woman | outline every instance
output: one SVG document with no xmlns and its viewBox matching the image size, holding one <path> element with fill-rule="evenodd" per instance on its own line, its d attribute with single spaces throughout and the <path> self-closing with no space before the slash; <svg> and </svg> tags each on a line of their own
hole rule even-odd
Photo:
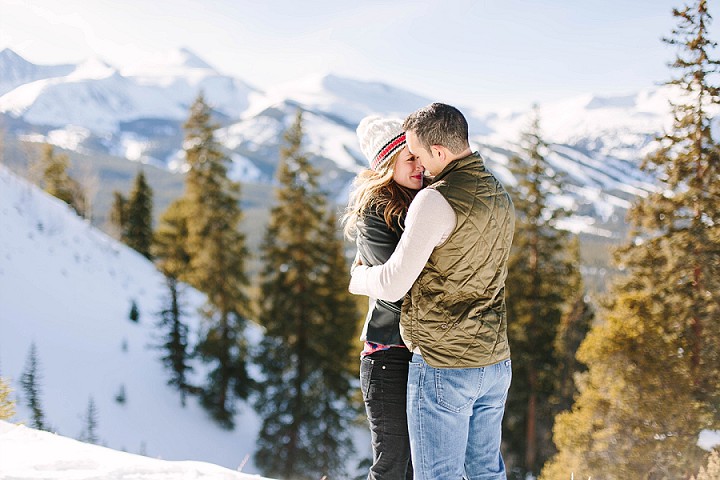
<svg viewBox="0 0 720 480">
<path fill-rule="evenodd" d="M 356 130 L 362 151 L 369 161 L 370 169 L 362 172 L 356 178 L 344 219 L 346 236 L 356 239 L 358 250 L 357 262 L 371 266 L 385 263 L 393 252 L 400 238 L 407 209 L 414 196 L 424 185 L 424 170 L 421 164 L 407 149 L 401 121 L 371 116 L 363 119 Z M 369 309 L 361 337 L 365 344 L 361 356 L 360 376 L 362 392 L 371 431 L 373 462 L 367 479 L 402 480 L 413 478 L 406 414 L 406 392 L 408 365 L 412 355 L 401 339 L 399 327 L 401 301 L 394 303 L 370 298 Z"/>
</svg>

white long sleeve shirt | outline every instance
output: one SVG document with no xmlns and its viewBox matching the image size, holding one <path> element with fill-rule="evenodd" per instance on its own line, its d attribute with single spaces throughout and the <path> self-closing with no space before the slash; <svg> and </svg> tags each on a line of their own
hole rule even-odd
<svg viewBox="0 0 720 480">
<path fill-rule="evenodd" d="M 422 271 L 435 248 L 445 242 L 456 227 L 456 216 L 452 208 L 442 194 L 431 188 L 425 188 L 418 193 L 409 207 L 405 221 L 405 229 L 394 252 L 385 264 L 372 267 L 357 265 L 352 272 L 349 290 L 352 293 L 392 302 L 400 300 L 410 289 Z"/>
</svg>

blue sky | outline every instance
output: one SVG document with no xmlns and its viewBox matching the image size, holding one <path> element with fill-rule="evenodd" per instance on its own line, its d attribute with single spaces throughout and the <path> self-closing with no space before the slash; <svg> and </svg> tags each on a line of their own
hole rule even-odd
<svg viewBox="0 0 720 480">
<path fill-rule="evenodd" d="M 204 0 L 0 0 L 0 49 L 9 47 L 35 63 L 76 62 L 94 54 L 119 67 L 145 56 L 185 45 L 223 72 L 236 75 L 261 89 L 317 72 L 330 72 L 359 79 L 383 81 L 441 101 L 483 109 L 524 106 L 586 93 L 606 95 L 631 93 L 669 79 L 667 64 L 675 52 L 659 40 L 675 26 L 670 10 L 682 6 L 682 1 L 658 0 L 383 0 Z"/>
</svg>

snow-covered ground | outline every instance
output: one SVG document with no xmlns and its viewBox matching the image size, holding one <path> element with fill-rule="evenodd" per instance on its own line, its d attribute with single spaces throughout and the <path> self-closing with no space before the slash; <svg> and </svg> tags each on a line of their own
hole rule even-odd
<svg viewBox="0 0 720 480">
<path fill-rule="evenodd" d="M 119 451 L 78 441 L 58 435 L 0 421 L 0 478 L 16 480 L 156 480 L 263 480 L 265 477 L 243 473 L 208 463 L 193 461 L 168 461 Z"/>
</svg>

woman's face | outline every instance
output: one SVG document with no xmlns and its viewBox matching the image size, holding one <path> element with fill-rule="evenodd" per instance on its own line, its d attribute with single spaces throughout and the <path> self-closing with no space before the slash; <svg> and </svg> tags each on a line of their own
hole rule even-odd
<svg viewBox="0 0 720 480">
<path fill-rule="evenodd" d="M 416 157 L 410 153 L 406 145 L 400 152 L 396 160 L 394 167 L 393 180 L 400 185 L 411 189 L 418 190 L 422 188 L 423 184 L 424 168 Z"/>
</svg>

